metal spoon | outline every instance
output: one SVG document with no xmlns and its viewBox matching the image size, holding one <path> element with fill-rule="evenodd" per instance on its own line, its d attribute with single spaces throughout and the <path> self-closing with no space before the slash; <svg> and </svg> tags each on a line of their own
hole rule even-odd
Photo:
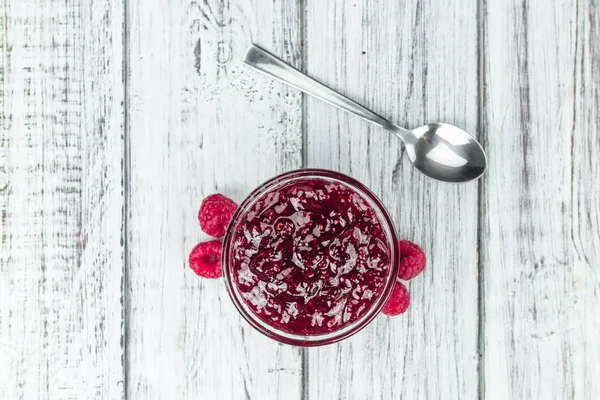
<svg viewBox="0 0 600 400">
<path fill-rule="evenodd" d="M 384 118 L 329 88 L 290 66 L 258 46 L 252 45 L 246 54 L 244 62 L 258 71 L 355 115 L 375 124 L 393 133 L 403 141 L 409 158 L 416 168 L 426 175 L 436 180 L 455 183 L 469 181 L 480 177 L 486 169 L 487 162 L 485 153 L 480 144 L 474 138 L 464 131 L 452 125 L 441 123 L 430 124 L 411 130 L 405 129 L 393 124 Z"/>
</svg>

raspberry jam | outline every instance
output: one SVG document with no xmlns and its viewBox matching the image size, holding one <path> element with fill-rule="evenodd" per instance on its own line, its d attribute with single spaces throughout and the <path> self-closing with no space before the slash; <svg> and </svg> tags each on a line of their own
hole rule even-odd
<svg viewBox="0 0 600 400">
<path fill-rule="evenodd" d="M 378 200 L 359 183 L 348 177 L 328 171 L 307 170 L 287 174 L 267 183 L 242 204 L 229 226 L 225 244 L 224 263 L 230 287 L 241 306 L 252 314 L 250 322 L 264 333 L 288 343 L 311 345 L 311 338 L 323 338 L 335 341 L 354 333 L 350 328 L 374 317 L 373 310 L 379 311 L 393 286 L 396 269 L 395 237 L 387 215 L 372 199 Z"/>
</svg>

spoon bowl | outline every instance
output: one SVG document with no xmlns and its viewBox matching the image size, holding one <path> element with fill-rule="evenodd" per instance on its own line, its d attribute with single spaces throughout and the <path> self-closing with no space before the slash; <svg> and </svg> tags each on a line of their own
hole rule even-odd
<svg viewBox="0 0 600 400">
<path fill-rule="evenodd" d="M 352 100 L 331 89 L 285 63 L 281 60 L 256 45 L 252 45 L 245 56 L 244 63 L 260 72 L 320 99 L 383 128 L 397 135 L 404 143 L 408 157 L 415 167 L 425 175 L 439 181 L 458 183 L 470 181 L 478 178 L 485 172 L 487 164 L 486 155 L 482 147 L 475 138 L 459 128 L 452 125 L 441 123 L 433 123 L 411 130 L 405 129 L 391 123 L 391 122 Z"/>
<path fill-rule="evenodd" d="M 455 183 L 465 182 L 479 178 L 485 172 L 487 163 L 486 155 L 482 147 L 473 137 L 463 130 L 453 125 L 442 123 L 433 123 L 411 130 L 406 130 L 395 126 L 393 130 L 404 142 L 407 156 L 416 168 L 424 174 L 436 180 Z"/>
</svg>

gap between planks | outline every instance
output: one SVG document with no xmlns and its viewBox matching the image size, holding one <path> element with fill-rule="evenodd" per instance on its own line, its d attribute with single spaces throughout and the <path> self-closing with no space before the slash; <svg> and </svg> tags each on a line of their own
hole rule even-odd
<svg viewBox="0 0 600 400">
<path fill-rule="evenodd" d="M 124 255 L 123 264 L 123 277 L 121 287 L 123 314 L 122 345 L 123 355 L 122 353 L 124 374 L 123 378 L 124 384 L 124 390 L 123 399 L 127 400 L 129 396 L 129 377 L 130 367 L 129 348 L 128 343 L 130 335 L 129 326 L 131 306 L 129 292 L 130 283 L 129 270 L 130 269 L 129 244 L 130 188 L 131 165 L 130 150 L 129 109 L 129 86 L 130 82 L 129 67 L 130 63 L 129 32 L 130 27 L 129 22 L 129 0 L 123 0 L 123 5 L 122 9 L 123 15 L 123 30 L 122 39 L 123 43 L 122 66 L 123 94 L 124 117 L 123 138 L 123 158 L 122 175 L 123 203 L 122 210 L 123 214 L 122 219 L 123 223 L 122 232 L 122 238 Z"/>
<path fill-rule="evenodd" d="M 483 254 L 481 248 L 483 229 L 483 223 L 485 190 L 484 186 L 485 178 L 485 174 L 478 180 L 477 197 L 477 255 L 478 285 L 477 289 L 478 293 L 477 299 L 478 303 L 478 323 L 477 342 L 478 353 L 477 372 L 478 398 L 481 400 L 485 398 L 485 329 L 484 278 L 485 278 Z M 485 22 L 486 0 L 482 0 L 477 2 L 477 48 L 478 68 L 477 73 L 478 77 L 477 82 L 478 86 L 477 113 L 478 111 L 477 131 L 478 139 L 486 152 L 487 150 L 487 136 L 485 132 Z"/>
</svg>

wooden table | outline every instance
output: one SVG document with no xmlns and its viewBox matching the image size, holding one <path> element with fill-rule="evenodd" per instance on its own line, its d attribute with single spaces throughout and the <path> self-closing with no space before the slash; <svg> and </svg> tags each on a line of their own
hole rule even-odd
<svg viewBox="0 0 600 400">
<path fill-rule="evenodd" d="M 396 399 L 599 399 L 600 395 L 600 2 L 596 0 L 405 0 L 401 1 L 133 0 L 3 0 L 0 20 L 2 35 L 0 171 L 0 397 L 4 399 Z M 380 196 L 393 215 L 400 236 L 421 243 L 430 258 L 425 273 L 409 283 L 412 301 L 408 314 L 395 318 L 379 317 L 362 332 L 338 344 L 308 350 L 279 344 L 254 331 L 236 312 L 221 281 L 199 280 L 187 266 L 187 254 L 195 244 L 206 239 L 195 218 L 202 197 L 218 191 L 240 201 L 261 182 L 279 173 L 305 166 L 327 168 L 353 175 Z M 306 72 L 407 128 L 435 121 L 449 122 L 477 135 L 489 153 L 489 169 L 482 181 L 450 186 L 427 179 L 412 168 L 398 140 L 365 122 L 253 72 L 240 61 L 251 42 L 257 43 Z"/>
</svg>

